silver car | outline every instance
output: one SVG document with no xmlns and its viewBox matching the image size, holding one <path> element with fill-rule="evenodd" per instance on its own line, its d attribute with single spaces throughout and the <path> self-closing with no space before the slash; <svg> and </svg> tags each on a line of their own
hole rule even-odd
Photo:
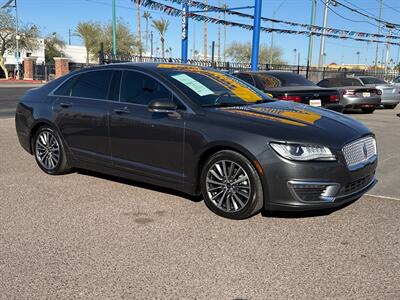
<svg viewBox="0 0 400 300">
<path fill-rule="evenodd" d="M 334 88 L 338 89 L 340 96 L 340 104 L 342 104 L 345 109 L 361 109 L 365 113 L 373 113 L 376 108 L 381 104 L 381 95 L 382 91 L 374 87 L 364 86 L 360 80 L 355 78 L 337 77 L 339 78 L 328 78 L 324 79 L 317 84 L 318 86 L 326 88 Z"/>
<path fill-rule="evenodd" d="M 393 109 L 397 106 L 400 101 L 400 86 L 393 84 L 388 83 L 381 79 L 371 76 L 360 76 L 356 77 L 351 77 L 358 80 L 363 84 L 363 86 L 376 88 L 381 91 L 381 103 L 384 107 L 389 109 Z"/>
</svg>

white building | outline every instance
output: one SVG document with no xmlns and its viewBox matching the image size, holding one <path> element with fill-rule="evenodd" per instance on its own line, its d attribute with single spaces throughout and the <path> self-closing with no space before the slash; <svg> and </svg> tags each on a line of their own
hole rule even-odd
<svg viewBox="0 0 400 300">
<path fill-rule="evenodd" d="M 84 46 L 70 45 L 66 45 L 63 51 L 65 53 L 65 57 L 69 58 L 70 62 L 77 63 L 85 63 L 87 62 L 87 58 L 86 47 Z M 99 61 L 92 59 L 94 58 L 90 58 L 89 62 L 92 63 L 96 63 Z"/>
<path fill-rule="evenodd" d="M 22 63 L 24 57 L 31 56 L 33 57 L 37 57 L 37 64 L 42 64 L 45 60 L 45 50 L 44 39 L 39 39 L 39 45 L 37 49 L 33 51 L 29 51 L 21 50 L 20 53 L 20 63 Z M 5 64 L 10 64 L 14 65 L 16 62 L 16 53 L 7 52 L 5 56 Z"/>
</svg>

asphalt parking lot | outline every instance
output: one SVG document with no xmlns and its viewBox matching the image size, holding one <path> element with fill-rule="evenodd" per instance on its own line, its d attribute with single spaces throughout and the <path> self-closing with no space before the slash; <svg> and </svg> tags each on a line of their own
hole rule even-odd
<svg viewBox="0 0 400 300">
<path fill-rule="evenodd" d="M 400 110 L 377 110 L 372 116 L 354 113 L 348 115 L 364 122 L 377 134 L 379 156 L 378 185 L 360 200 L 334 212 L 303 214 L 261 214 L 243 221 L 226 220 L 211 213 L 200 199 L 147 185 L 87 172 L 78 172 L 62 176 L 49 176 L 40 171 L 33 158 L 19 146 L 15 132 L 14 119 L 5 117 L 12 115 L 13 96 L 0 87 L 0 113 L 5 99 L 9 100 L 8 114 L 4 113 L 0 125 L 0 299 L 61 299 L 83 298 L 98 299 L 185 298 L 208 299 L 329 298 L 400 299 L 400 132 Z"/>
</svg>

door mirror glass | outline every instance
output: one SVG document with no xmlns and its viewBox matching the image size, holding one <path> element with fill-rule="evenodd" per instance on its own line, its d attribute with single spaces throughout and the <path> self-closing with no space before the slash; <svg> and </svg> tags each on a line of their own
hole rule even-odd
<svg viewBox="0 0 400 300">
<path fill-rule="evenodd" d="M 151 112 L 167 113 L 174 112 L 177 110 L 177 105 L 169 99 L 167 98 L 159 98 L 161 99 L 156 99 L 150 102 L 148 106 L 148 110 Z"/>
</svg>

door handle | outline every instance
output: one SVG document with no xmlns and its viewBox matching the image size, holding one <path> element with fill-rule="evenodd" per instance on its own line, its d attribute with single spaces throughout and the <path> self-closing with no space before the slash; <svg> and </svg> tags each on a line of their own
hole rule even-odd
<svg viewBox="0 0 400 300">
<path fill-rule="evenodd" d="M 60 105 L 60 107 L 64 108 L 68 108 L 72 106 L 72 103 L 68 102 L 61 102 Z"/>
<path fill-rule="evenodd" d="M 130 112 L 128 109 L 124 108 L 122 109 L 114 109 L 113 111 L 117 114 L 129 114 Z"/>
</svg>

